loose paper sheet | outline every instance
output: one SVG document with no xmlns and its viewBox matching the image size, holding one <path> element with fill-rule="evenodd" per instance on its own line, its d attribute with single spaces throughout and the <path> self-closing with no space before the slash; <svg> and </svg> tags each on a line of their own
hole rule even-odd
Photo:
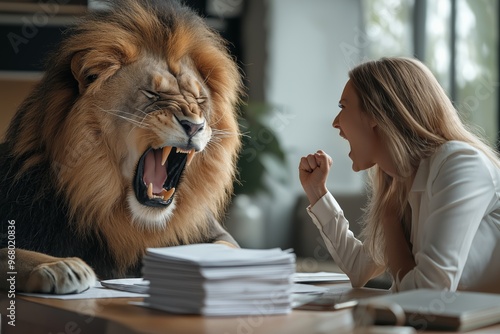
<svg viewBox="0 0 500 334">
<path fill-rule="evenodd" d="M 28 293 L 19 293 L 19 295 L 41 298 L 52 299 L 72 300 L 83 299 L 115 298 L 139 298 L 149 296 L 146 294 L 136 293 L 105 288 L 98 282 L 97 285 L 81 293 L 77 294 L 56 295 L 54 294 Z"/>
</svg>

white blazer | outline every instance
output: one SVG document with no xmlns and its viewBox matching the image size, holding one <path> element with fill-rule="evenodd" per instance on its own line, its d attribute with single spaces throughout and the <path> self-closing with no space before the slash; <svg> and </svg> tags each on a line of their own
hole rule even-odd
<svg viewBox="0 0 500 334">
<path fill-rule="evenodd" d="M 431 157 L 420 162 L 409 196 L 409 201 L 412 211 L 411 244 L 416 267 L 405 275 L 401 281 L 394 281 L 392 289 L 396 291 L 424 288 L 479 291 L 500 293 L 500 192 L 500 171 L 482 152 L 463 142 L 451 141 L 441 146 Z M 375 264 L 361 241 L 355 238 L 339 205 L 331 194 L 327 193 L 312 207 L 308 207 L 307 211 L 318 228 L 329 251 L 337 265 L 349 276 L 354 287 L 361 287 L 370 279 L 382 273 L 385 269 Z"/>
</svg>

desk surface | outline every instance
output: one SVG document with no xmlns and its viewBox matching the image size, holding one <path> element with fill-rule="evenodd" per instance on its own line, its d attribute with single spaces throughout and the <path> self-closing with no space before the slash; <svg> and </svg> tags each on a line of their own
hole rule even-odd
<svg viewBox="0 0 500 334">
<path fill-rule="evenodd" d="M 124 298 L 73 300 L 45 299 L 19 296 L 16 299 L 16 327 L 7 324 L 4 311 L 8 302 L 4 299 L 0 301 L 0 308 L 2 312 L 2 333 L 59 334 L 63 333 L 74 334 L 90 333 L 95 334 L 168 333 L 190 334 L 194 333 L 211 334 L 256 334 L 264 333 L 281 334 L 289 334 L 298 333 L 302 334 L 325 333 L 351 333 L 352 322 L 351 311 L 347 309 L 334 311 L 310 311 L 294 310 L 286 315 L 275 315 L 269 316 L 263 315 L 231 317 L 207 317 L 191 315 L 176 315 L 132 305 L 128 302 L 142 300 L 142 298 Z M 475 331 L 473 333 L 500 333 L 500 324 Z M 373 294 L 373 289 L 364 289 L 350 289 L 349 293 L 369 296 Z M 429 332 L 425 334 L 435 333 L 444 334 L 447 332 Z"/>
<path fill-rule="evenodd" d="M 212 334 L 249 334 L 270 333 L 274 334 L 309 333 L 331 332 L 328 328 L 334 329 L 349 326 L 352 319 L 348 310 L 328 312 L 294 311 L 286 315 L 223 317 L 206 317 L 191 315 L 175 315 L 128 304 L 132 301 L 141 301 L 141 298 L 134 299 L 128 298 L 73 300 L 43 299 L 28 297 L 18 297 L 16 301 L 16 327 L 5 325 L 6 319 L 2 319 L 2 333 L 58 334 L 63 333 L 79 334 L 88 333 L 97 334 L 166 333 L 191 334 L 195 333 Z M 6 309 L 2 303 L 1 308 Z"/>
</svg>

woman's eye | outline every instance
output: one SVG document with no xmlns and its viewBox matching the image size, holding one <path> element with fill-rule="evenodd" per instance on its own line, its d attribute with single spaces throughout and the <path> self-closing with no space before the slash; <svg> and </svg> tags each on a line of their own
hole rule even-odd
<svg viewBox="0 0 500 334">
<path fill-rule="evenodd" d="M 141 91 L 148 99 L 152 99 L 157 100 L 159 99 L 159 95 L 158 94 L 151 91 L 145 90 L 141 90 Z"/>
<path fill-rule="evenodd" d="M 342 109 L 345 107 L 340 103 L 339 102 L 338 106 L 341 110 Z"/>
</svg>

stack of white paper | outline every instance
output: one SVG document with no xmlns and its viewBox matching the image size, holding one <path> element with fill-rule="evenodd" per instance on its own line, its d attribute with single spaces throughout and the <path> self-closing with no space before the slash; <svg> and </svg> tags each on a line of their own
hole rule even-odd
<svg viewBox="0 0 500 334">
<path fill-rule="evenodd" d="M 280 314 L 290 312 L 292 303 L 293 274 L 295 273 L 295 256 L 292 252 L 279 249 L 237 249 L 218 244 L 196 244 L 163 248 L 149 248 L 143 260 L 143 277 L 150 282 L 148 292 L 150 296 L 143 301 L 151 307 L 177 313 L 199 314 L 216 316 L 262 314 Z"/>
</svg>

